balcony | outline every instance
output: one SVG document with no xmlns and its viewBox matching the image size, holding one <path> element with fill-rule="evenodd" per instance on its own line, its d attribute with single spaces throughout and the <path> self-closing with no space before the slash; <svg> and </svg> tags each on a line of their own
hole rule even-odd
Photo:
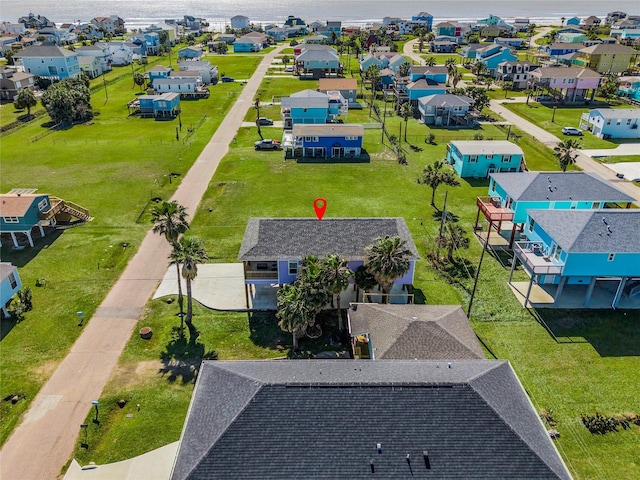
<svg viewBox="0 0 640 480">
<path fill-rule="evenodd" d="M 533 275 L 562 275 L 565 263 L 557 261 L 545 254 L 543 250 L 540 242 L 529 242 L 516 242 L 514 252 L 517 259 L 521 261 L 527 271 Z"/>
<path fill-rule="evenodd" d="M 278 270 L 276 262 L 245 262 L 244 266 L 245 280 L 260 280 L 264 281 L 269 280 L 277 284 L 278 278 Z"/>
<path fill-rule="evenodd" d="M 514 212 L 511 209 L 502 207 L 500 204 L 501 199 L 498 197 L 483 196 L 481 197 L 477 197 L 477 205 L 480 210 L 488 221 L 493 222 L 498 222 L 513 221 Z"/>
</svg>

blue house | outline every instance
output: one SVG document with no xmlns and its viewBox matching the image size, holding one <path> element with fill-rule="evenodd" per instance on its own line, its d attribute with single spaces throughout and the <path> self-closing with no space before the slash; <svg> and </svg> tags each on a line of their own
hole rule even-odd
<svg viewBox="0 0 640 480">
<path fill-rule="evenodd" d="M 486 44 L 474 43 L 469 43 L 461 47 L 460 55 L 464 58 L 469 59 L 476 59 L 477 53 L 478 50 L 487 46 Z"/>
<path fill-rule="evenodd" d="M 476 60 L 484 64 L 491 76 L 495 76 L 495 71 L 499 64 L 503 62 L 513 61 L 517 61 L 517 55 L 513 53 L 510 48 L 497 44 L 492 44 L 476 50 Z"/>
<path fill-rule="evenodd" d="M 522 172 L 518 173 L 493 173 L 489 175 L 490 180 L 488 196 L 477 197 L 478 213 L 476 219 L 476 226 L 481 212 L 490 224 L 495 225 L 499 234 L 503 222 L 512 222 L 510 247 L 515 237 L 516 229 L 522 231 L 527 220 L 528 211 L 535 209 L 564 210 L 590 210 L 611 207 L 617 208 L 623 206 L 629 209 L 634 199 L 595 174 L 583 172 Z"/>
<path fill-rule="evenodd" d="M 78 55 L 74 52 L 58 46 L 50 45 L 34 45 L 18 52 L 15 56 L 18 65 L 22 65 L 26 73 L 30 73 L 37 76 L 53 80 L 61 80 L 67 78 L 73 78 L 81 74 L 81 69 L 78 60 Z"/>
<path fill-rule="evenodd" d="M 387 236 L 399 236 L 406 241 L 406 247 L 411 253 L 409 271 L 401 278 L 396 280 L 395 285 L 405 285 L 412 284 L 414 279 L 415 263 L 420 258 L 414 242 L 403 218 L 325 218 L 320 221 L 315 218 L 249 218 L 237 260 L 244 262 L 245 284 L 291 284 L 298 276 L 300 259 L 309 254 L 321 257 L 331 254 L 337 254 L 349 261 L 349 267 L 354 271 L 363 264 L 366 256 L 366 247 L 379 237 Z"/>
<path fill-rule="evenodd" d="M 260 38 L 247 35 L 245 35 L 236 39 L 233 44 L 234 52 L 260 52 L 263 48 L 263 42 Z"/>
<path fill-rule="evenodd" d="M 462 95 L 444 94 L 440 94 L 418 98 L 418 109 L 421 119 L 425 125 L 448 126 L 466 126 L 473 123 L 473 119 L 469 114 L 474 101 L 470 98 Z"/>
<path fill-rule="evenodd" d="M 336 158 L 357 158 L 361 156 L 364 131 L 364 126 L 357 124 L 335 124 L 313 125 L 295 124 L 292 130 L 292 144 L 291 153 L 293 157 Z"/>
<path fill-rule="evenodd" d="M 573 293 L 583 292 L 584 300 L 577 308 L 589 308 L 592 298 L 599 303 L 593 307 L 602 308 L 608 306 L 612 308 L 640 308 L 640 245 L 637 238 L 640 227 L 640 210 L 627 210 L 605 209 L 601 210 L 529 210 L 525 232 L 528 241 L 516 242 L 512 274 L 519 260 L 526 271 L 531 276 L 524 303 L 526 307 L 534 283 L 546 290 L 553 298 L 553 305 L 566 308 L 563 303 L 562 291 L 572 287 Z M 599 286 L 598 293 L 594 296 L 594 289 Z M 551 290 L 543 286 L 554 286 Z"/>
<path fill-rule="evenodd" d="M 542 49 L 545 53 L 551 57 L 555 57 L 568 54 L 574 53 L 580 50 L 585 47 L 584 44 L 578 42 L 574 43 L 562 43 L 558 42 L 546 46 Z"/>
<path fill-rule="evenodd" d="M 640 138 L 640 129 L 638 126 L 640 122 L 640 108 L 633 108 L 631 109 L 592 109 L 587 113 L 583 113 L 581 117 L 580 127 L 584 129 L 589 129 L 595 136 L 605 139 L 613 138 L 634 139 Z"/>
<path fill-rule="evenodd" d="M 512 47 L 518 49 L 525 48 L 527 40 L 523 38 L 501 37 L 494 38 L 494 43 L 500 45 Z"/>
<path fill-rule="evenodd" d="M 297 124 L 325 124 L 334 120 L 340 115 L 348 111 L 348 101 L 338 92 L 331 92 L 331 95 L 313 90 L 309 89 L 292 94 L 290 97 L 283 97 L 281 100 L 281 115 L 283 122 L 284 129 L 290 129 Z"/>
<path fill-rule="evenodd" d="M 159 79 L 165 79 L 169 78 L 172 68 L 166 67 L 161 65 L 157 65 L 148 71 L 149 82 L 152 87 L 155 81 Z"/>
<path fill-rule="evenodd" d="M 619 79 L 619 85 L 617 95 L 629 98 L 640 102 L 640 77 L 625 76 Z"/>
<path fill-rule="evenodd" d="M 188 46 L 183 48 L 178 51 L 178 60 L 184 60 L 189 59 L 191 60 L 196 59 L 200 59 L 203 55 L 203 47 L 199 45 Z"/>
<path fill-rule="evenodd" d="M 10 234 L 15 248 L 20 247 L 16 234 L 25 235 L 29 244 L 33 248 L 32 229 L 37 227 L 41 236 L 45 236 L 44 226 L 55 226 L 57 222 L 69 221 L 71 216 L 83 221 L 88 221 L 92 219 L 88 214 L 87 210 L 77 205 L 46 194 L 35 194 L 36 189 L 15 189 L 8 193 L 0 195 L 0 234 Z"/>
<path fill-rule="evenodd" d="M 300 54 L 295 57 L 295 72 L 300 76 L 311 76 L 314 78 L 322 78 L 328 76 L 337 76 L 341 71 L 341 62 L 336 50 L 332 48 L 315 49 L 313 48 L 305 48 Z"/>
<path fill-rule="evenodd" d="M 420 79 L 427 79 L 432 80 L 439 83 L 446 84 L 448 77 L 448 71 L 447 67 L 443 66 L 418 66 L 414 65 L 410 67 L 409 74 L 409 80 L 414 82 Z"/>
<path fill-rule="evenodd" d="M 518 172 L 523 170 L 525 164 L 523 151 L 520 147 L 506 140 L 496 140 L 492 141 L 452 141 L 447 146 L 446 160 L 454 169 L 460 177 L 486 177 L 493 172 Z"/>
<path fill-rule="evenodd" d="M 431 31 L 433 26 L 433 15 L 430 14 L 426 12 L 421 12 L 416 15 L 412 16 L 411 20 L 414 21 L 425 22 L 424 24 L 428 31 Z"/>
<path fill-rule="evenodd" d="M 180 94 L 171 92 L 158 95 L 139 95 L 135 101 L 130 105 L 134 110 L 139 112 L 141 116 L 145 117 L 166 118 L 175 118 L 180 112 Z M 138 110 L 134 108 L 138 106 Z"/>
<path fill-rule="evenodd" d="M 8 262 L 0 262 L 0 309 L 5 317 L 9 316 L 7 309 L 7 307 L 13 296 L 21 289 L 22 285 L 17 267 Z"/>
<path fill-rule="evenodd" d="M 579 18 L 575 16 L 570 18 L 564 23 L 568 26 L 579 26 L 580 24 L 581 23 Z"/>
</svg>

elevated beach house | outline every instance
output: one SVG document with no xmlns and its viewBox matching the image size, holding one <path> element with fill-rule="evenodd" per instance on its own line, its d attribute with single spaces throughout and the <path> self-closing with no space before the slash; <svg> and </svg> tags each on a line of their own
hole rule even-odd
<svg viewBox="0 0 640 480">
<path fill-rule="evenodd" d="M 348 260 L 350 268 L 355 271 L 359 266 L 363 265 L 366 254 L 365 248 L 378 237 L 389 236 L 399 236 L 406 241 L 406 246 L 411 252 L 410 269 L 403 277 L 396 280 L 397 285 L 413 284 L 415 263 L 419 258 L 419 254 L 406 224 L 403 218 L 326 218 L 320 221 L 315 218 L 249 218 L 238 257 L 244 264 L 245 284 L 287 284 L 295 281 L 299 272 L 299 263 L 303 257 L 309 254 L 321 257 L 331 254 L 337 254 Z"/>
<path fill-rule="evenodd" d="M 530 277 L 524 305 L 527 305 L 533 284 L 540 286 L 554 285 L 554 289 L 546 289 L 553 297 L 553 304 L 563 307 L 563 291 L 570 287 L 579 286 L 577 290 L 572 288 L 574 295 L 579 293 L 583 300 L 579 308 L 587 308 L 597 301 L 594 307 L 629 308 L 640 308 L 640 245 L 638 241 L 640 229 L 640 211 L 632 209 L 625 210 L 605 209 L 601 210 L 529 210 L 525 232 L 528 241 L 516 242 L 514 251 L 517 261 L 513 261 L 512 272 L 519 260 Z M 597 286 L 598 298 L 592 298 Z"/>
<path fill-rule="evenodd" d="M 34 45 L 17 52 L 14 58 L 17 66 L 23 66 L 24 72 L 52 80 L 61 80 L 67 78 L 73 78 L 81 74 L 81 69 L 78 60 L 78 54 L 70 50 L 54 45 Z"/>
<path fill-rule="evenodd" d="M 418 99 L 418 110 L 422 121 L 425 125 L 448 126 L 471 125 L 477 118 L 471 115 L 473 102 L 471 98 L 463 95 L 443 94 L 422 97 Z"/>
<path fill-rule="evenodd" d="M 591 131 L 595 136 L 605 139 L 615 138 L 630 139 L 636 139 L 640 138 L 640 130 L 639 126 L 640 120 L 640 108 L 623 109 L 593 109 L 586 113 L 581 114 L 580 128 Z"/>
<path fill-rule="evenodd" d="M 510 243 L 511 248 L 517 228 L 522 232 L 527 221 L 528 211 L 533 209 L 566 210 L 590 210 L 608 208 L 630 208 L 634 199 L 594 173 L 582 172 L 522 172 L 518 173 L 493 173 L 489 175 L 490 179 L 488 196 L 477 197 L 478 212 L 476 218 L 476 226 L 481 212 L 490 225 L 500 233 L 503 222 L 512 222 L 512 229 Z"/>
<path fill-rule="evenodd" d="M 530 76 L 534 87 L 539 94 L 545 91 L 551 94 L 558 99 L 572 102 L 576 101 L 593 100 L 596 91 L 600 84 L 602 76 L 598 73 L 588 68 L 572 67 L 540 67 L 530 72 Z"/>
<path fill-rule="evenodd" d="M 324 124 L 336 120 L 339 116 L 348 112 L 348 101 L 337 91 L 332 91 L 324 93 L 309 89 L 295 93 L 288 97 L 281 98 L 281 116 L 283 123 L 284 129 L 290 129 L 297 124 Z"/>
<path fill-rule="evenodd" d="M 446 160 L 454 169 L 460 177 L 468 177 L 483 178 L 494 172 L 521 172 L 525 167 L 524 153 L 519 146 L 506 140 L 474 141 L 452 141 L 447 146 Z"/>
<path fill-rule="evenodd" d="M 363 125 L 357 124 L 333 124 L 315 125 L 295 124 L 292 130 L 292 143 L 290 151 L 292 157 L 308 157 L 330 159 L 356 159 L 361 156 L 364 131 Z"/>
</svg>

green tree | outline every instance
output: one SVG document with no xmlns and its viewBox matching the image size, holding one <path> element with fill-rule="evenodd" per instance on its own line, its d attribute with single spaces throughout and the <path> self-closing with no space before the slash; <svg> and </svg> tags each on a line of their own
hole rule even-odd
<svg viewBox="0 0 640 480">
<path fill-rule="evenodd" d="M 425 59 L 425 65 L 428 66 L 434 66 L 436 63 L 435 57 L 431 56 Z"/>
<path fill-rule="evenodd" d="M 13 56 L 14 57 L 16 53 L 17 52 L 12 49 L 7 49 L 9 50 L 6 50 L 3 56 L 4 56 L 7 62 L 7 65 L 13 65 L 15 64 Z"/>
<path fill-rule="evenodd" d="M 153 232 L 164 236 L 168 243 L 172 244 L 178 240 L 180 236 L 189 229 L 189 224 L 187 218 L 186 208 L 175 201 L 163 201 L 151 209 L 151 221 L 153 224 Z M 183 307 L 183 298 L 179 264 L 175 262 L 177 275 L 178 291 L 178 298 L 179 310 L 181 321 L 181 333 L 182 331 L 182 320 L 184 316 Z"/>
<path fill-rule="evenodd" d="M 508 94 L 509 91 L 513 89 L 513 82 L 509 81 L 503 81 L 502 83 L 502 87 L 505 93 L 505 98 L 507 98 Z"/>
<path fill-rule="evenodd" d="M 322 261 L 313 255 L 307 255 L 300 261 L 300 273 L 298 279 L 299 287 L 302 291 L 307 307 L 313 314 L 309 325 L 314 326 L 316 316 L 321 310 L 331 299 L 332 295 L 327 288 L 325 274 Z"/>
<path fill-rule="evenodd" d="M 445 64 L 449 74 L 451 75 L 452 73 L 456 68 L 457 62 L 455 58 L 451 57 L 450 57 L 446 59 Z"/>
<path fill-rule="evenodd" d="M 381 287 L 384 294 L 389 294 L 395 281 L 405 275 L 410 270 L 410 259 L 412 255 L 411 251 L 406 247 L 406 241 L 397 236 L 390 236 L 377 237 L 372 244 L 366 247 L 366 255 L 364 263 L 365 267 L 371 272 L 378 283 Z M 386 295 L 383 299 L 383 303 L 387 303 Z"/>
<path fill-rule="evenodd" d="M 84 121 L 91 117 L 90 92 L 85 82 L 81 77 L 65 79 L 49 86 L 42 96 L 41 102 L 52 120 L 56 123 L 70 124 L 76 121 Z"/>
<path fill-rule="evenodd" d="M 294 351 L 299 349 L 298 339 L 306 331 L 309 315 L 301 291 L 295 282 L 292 284 L 287 284 L 282 286 L 278 291 L 276 295 L 277 299 L 277 311 L 276 316 L 279 320 L 278 324 L 281 330 L 292 334 L 293 347 Z"/>
<path fill-rule="evenodd" d="M 186 282 L 187 300 L 187 312 L 185 320 L 190 332 L 195 332 L 192 322 L 193 309 L 192 306 L 192 282 L 197 276 L 197 265 L 206 262 L 209 258 L 206 250 L 197 238 L 183 236 L 172 243 L 173 249 L 170 256 L 172 262 L 182 265 L 181 273 Z"/>
<path fill-rule="evenodd" d="M 37 105 L 37 101 L 32 91 L 24 87 L 19 93 L 14 103 L 14 108 L 21 110 L 27 108 L 27 115 L 30 116 L 31 108 Z"/>
<path fill-rule="evenodd" d="M 413 113 L 413 108 L 410 103 L 411 102 L 406 102 L 401 105 L 400 112 L 400 114 L 404 121 L 405 122 L 404 141 L 407 142 L 407 135 L 408 121 L 411 117 Z"/>
<path fill-rule="evenodd" d="M 442 233 L 435 239 L 439 246 L 445 248 L 447 251 L 447 258 L 449 262 L 453 263 L 453 254 L 455 249 L 468 249 L 470 242 L 465 229 L 459 225 L 454 223 L 447 223 Z"/>
<path fill-rule="evenodd" d="M 325 287 L 333 296 L 336 296 L 336 303 L 339 327 L 341 332 L 343 329 L 343 325 L 340 302 L 341 298 L 341 292 L 348 287 L 350 278 L 352 278 L 354 273 L 348 266 L 348 261 L 337 254 L 331 254 L 322 260 L 322 270 Z M 333 297 L 331 300 L 333 307 Z"/>
<path fill-rule="evenodd" d="M 418 178 L 418 183 L 430 186 L 432 188 L 431 205 L 437 208 L 435 205 L 435 197 L 436 189 L 442 184 L 453 186 L 459 186 L 460 182 L 452 169 L 448 168 L 445 169 L 445 164 L 443 160 L 439 160 L 429 165 L 423 170 L 422 177 Z"/>
<path fill-rule="evenodd" d="M 462 74 L 455 66 L 449 76 L 453 88 L 456 88 L 457 84 L 461 81 L 462 77 Z"/>
<path fill-rule="evenodd" d="M 358 290 L 356 295 L 356 299 L 359 298 L 359 290 L 362 290 L 365 295 L 368 290 L 375 288 L 378 284 L 373 274 L 363 265 L 360 265 L 356 270 L 354 274 L 354 281 Z"/>
<path fill-rule="evenodd" d="M 408 77 L 411 69 L 411 64 L 407 62 L 406 63 L 402 63 L 398 68 L 398 76 L 401 77 Z"/>
<path fill-rule="evenodd" d="M 142 86 L 143 86 L 145 82 L 145 78 L 143 74 L 139 73 L 136 73 L 134 76 L 134 83 L 140 87 L 140 91 L 142 92 Z"/>
<path fill-rule="evenodd" d="M 465 91 L 466 95 L 470 97 L 474 101 L 472 107 L 474 109 L 479 112 L 490 104 L 490 100 L 486 91 L 487 90 L 483 88 L 473 87 L 468 87 Z"/>
<path fill-rule="evenodd" d="M 611 99 L 616 93 L 618 89 L 618 77 L 612 73 L 608 73 L 603 76 L 603 78 L 599 88 L 599 92 L 603 97 L 607 99 Z"/>
<path fill-rule="evenodd" d="M 568 166 L 574 164 L 578 156 L 577 150 L 581 148 L 580 143 L 576 140 L 572 139 L 568 139 L 559 143 L 554 149 L 554 155 L 558 161 L 561 169 L 564 173 L 567 170 Z"/>
</svg>

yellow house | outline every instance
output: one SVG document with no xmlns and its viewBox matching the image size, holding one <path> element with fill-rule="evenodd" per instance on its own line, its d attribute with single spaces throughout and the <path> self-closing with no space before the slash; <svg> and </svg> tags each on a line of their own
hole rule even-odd
<svg viewBox="0 0 640 480">
<path fill-rule="evenodd" d="M 630 47 L 618 44 L 599 44 L 581 49 L 577 52 L 577 56 L 573 61 L 574 65 L 590 68 L 602 74 L 607 73 L 620 73 L 632 70 L 640 56 L 640 52 Z"/>
</svg>

